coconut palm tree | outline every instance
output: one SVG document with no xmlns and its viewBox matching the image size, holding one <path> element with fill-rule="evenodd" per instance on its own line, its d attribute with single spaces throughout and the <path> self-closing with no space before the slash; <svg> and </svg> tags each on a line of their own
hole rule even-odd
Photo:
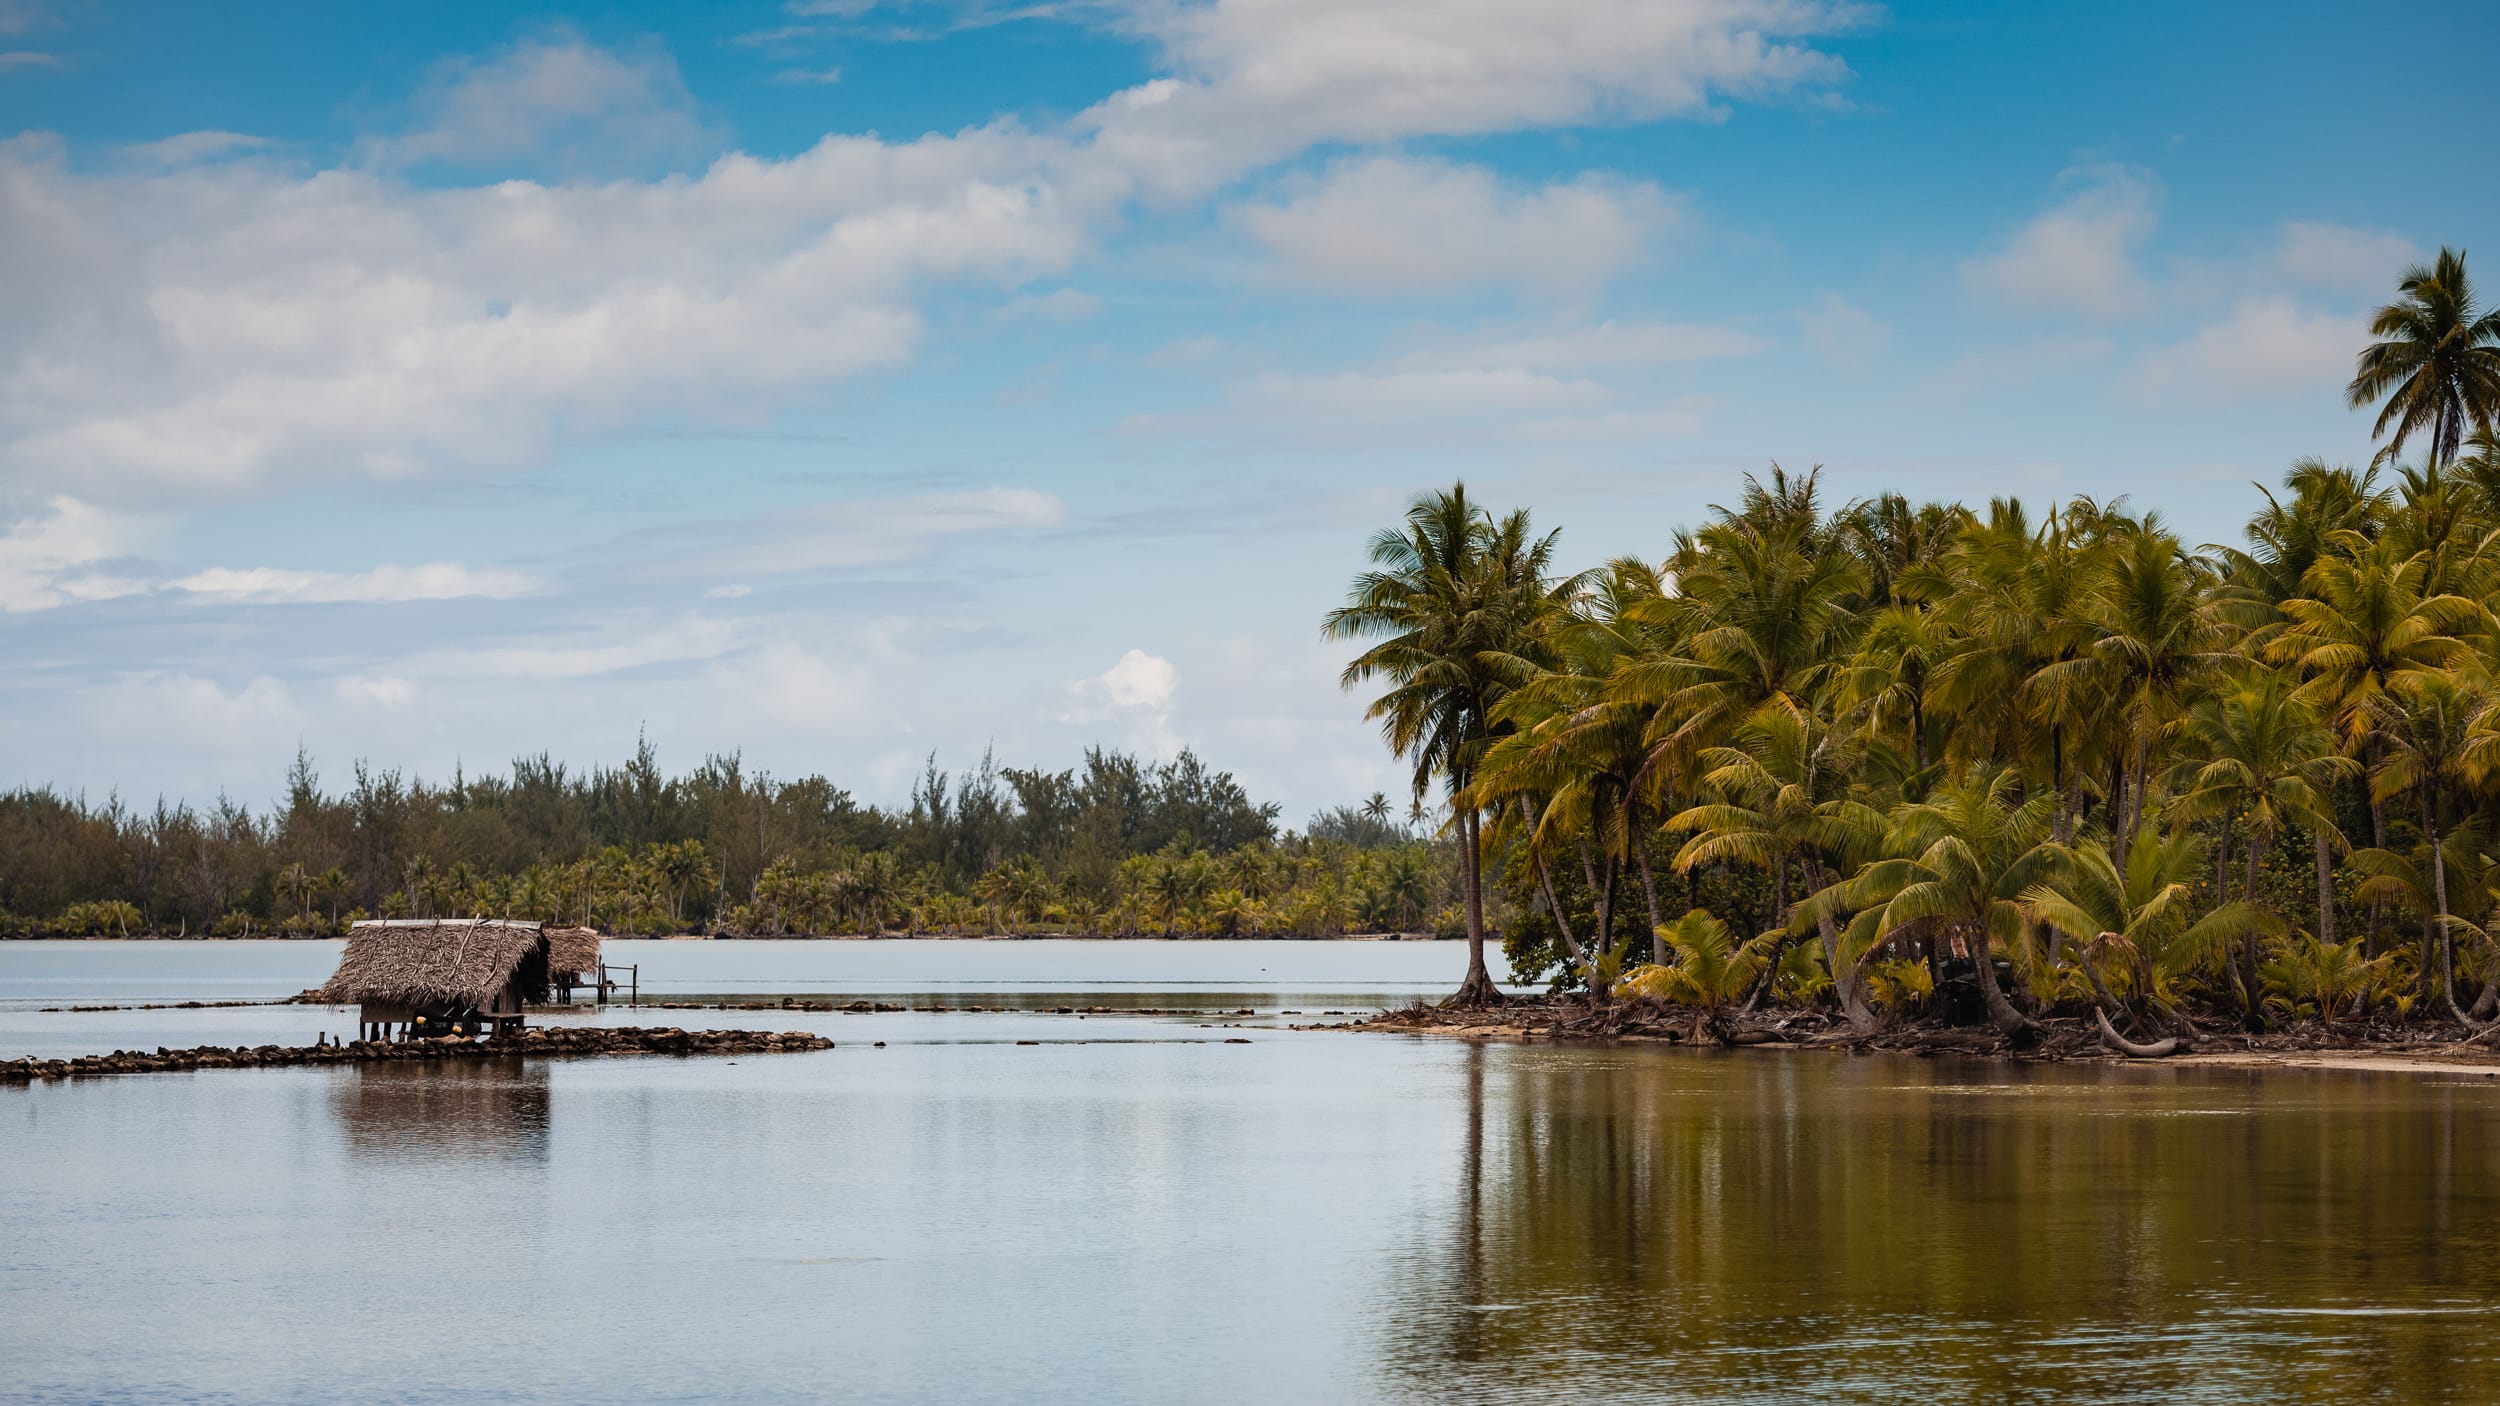
<svg viewBox="0 0 2500 1406">
<path fill-rule="evenodd" d="M 2002 768 L 1970 770 L 1935 791 L 1927 801 L 1898 807 L 1887 819 L 1883 857 L 1868 864 L 1850 884 L 1850 906 L 1873 913 L 1877 941 L 1918 924 L 1932 924 L 1967 945 L 1990 1020 L 2002 1034 L 2020 1037 L 2034 1026 L 2006 997 L 1992 967 L 1993 943 L 2017 940 L 2025 917 L 2023 894 L 2051 876 L 2055 853 L 2046 847 L 2056 800 L 2049 792 L 2023 798 L 2018 775 Z"/>
<path fill-rule="evenodd" d="M 2253 934 L 2279 933 L 2280 925 L 2244 902 L 2232 902 L 2198 916 L 2191 907 L 2196 876 L 2204 861 L 2205 843 L 2192 829 L 2163 831 L 2149 824 L 2128 849 L 2128 867 L 2122 875 L 2106 847 L 2094 838 L 2052 849 L 2046 877 L 2020 896 L 2033 919 L 2082 947 L 2081 967 L 2104 1008 L 2122 1004 L 2111 990 L 2101 964 L 2112 957 L 2127 976 L 2135 1009 L 2159 1022 L 2168 1020 L 2170 982 L 2198 969 L 2228 964 L 2233 945 Z"/>
<path fill-rule="evenodd" d="M 2330 847 L 2337 838 L 2330 796 L 2335 781 L 2361 770 L 2350 758 L 2335 753 L 2333 737 L 2278 673 L 2259 672 L 2197 705 L 2183 723 L 2188 757 L 2174 769 L 2172 816 L 2179 821 L 2220 821 L 2220 866 L 2227 872 L 2233 825 L 2244 818 L 2249 833 L 2241 901 L 2254 906 L 2260 861 L 2285 823 L 2302 823 L 2312 831 L 2317 859 L 2319 936 L 2332 942 L 2333 897 Z M 2244 932 L 2239 968 L 2247 1012 L 2253 1021 L 2262 1011 L 2256 931 Z M 2218 881 L 2217 896 L 2228 888 Z"/>
<path fill-rule="evenodd" d="M 1768 926 L 1784 930 L 1794 926 L 1799 916 L 1788 903 L 1790 869 L 1795 867 L 1807 893 L 1827 888 L 1827 863 L 1849 873 L 1884 829 L 1884 819 L 1854 793 L 1856 755 L 1848 734 L 1792 700 L 1780 697 L 1762 705 L 1738 729 L 1730 745 L 1703 750 L 1703 789 L 1712 798 L 1672 817 L 1666 829 L 1690 835 L 1673 862 L 1679 874 L 1701 865 L 1730 862 L 1761 868 L 1770 877 L 1773 908 Z M 1855 983 L 1844 979 L 1836 917 L 1827 904 L 1809 907 L 1845 1010 L 1857 1021 Z"/>
<path fill-rule="evenodd" d="M 1730 1037 L 1729 1009 L 1755 987 L 1772 962 L 1772 938 L 1768 934 L 1739 945 L 1723 921 L 1704 909 L 1694 909 L 1661 930 L 1676 959 L 1672 965 L 1646 965 L 1626 974 L 1621 988 L 1628 994 L 1683 1003 L 1696 1008 L 1695 1039 L 1706 1032 L 1723 1041 Z"/>
<path fill-rule="evenodd" d="M 2384 401 L 2371 433 L 2388 439 L 2386 454 L 2395 455 L 2416 433 L 2426 438 L 2428 462 L 2435 468 L 2454 458 L 2469 428 L 2491 426 L 2500 415 L 2500 309 L 2481 311 L 2476 308 L 2462 252 L 2443 247 L 2433 264 L 2409 266 L 2401 277 L 2398 300 L 2379 309 L 2371 321 L 2371 334 L 2379 339 L 2359 354 L 2356 373 L 2346 390 L 2348 406 L 2357 409 Z"/>
<path fill-rule="evenodd" d="M 1480 811 L 1465 799 L 1495 728 L 1491 711 L 1506 693 L 1532 672 L 1522 654 L 1577 590 L 1577 580 L 1551 580 L 1555 537 L 1533 535 L 1524 511 L 1497 520 L 1468 496 L 1463 483 L 1415 501 L 1401 527 L 1382 531 L 1370 542 L 1371 569 L 1354 579 L 1346 604 L 1328 613 L 1323 627 L 1328 639 L 1378 639 L 1347 665 L 1340 682 L 1348 688 L 1375 681 L 1389 686 L 1368 708 L 1366 718 L 1380 723 L 1392 751 L 1411 762 L 1413 792 L 1418 805 L 1437 783 L 1447 789 L 1461 848 L 1469 953 L 1468 973 L 1453 1001 L 1464 1006 L 1498 1003 L 1501 997 L 1485 963 Z"/>
</svg>

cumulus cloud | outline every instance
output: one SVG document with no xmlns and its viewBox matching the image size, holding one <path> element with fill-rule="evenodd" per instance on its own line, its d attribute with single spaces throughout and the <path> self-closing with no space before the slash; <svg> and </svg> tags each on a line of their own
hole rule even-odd
<svg viewBox="0 0 2500 1406">
<path fill-rule="evenodd" d="M 622 54 L 564 33 L 522 41 L 486 59 L 456 59 L 439 66 L 417 102 L 423 120 L 416 130 L 374 143 L 371 154 L 390 164 L 490 162 L 520 157 L 543 158 L 570 172 L 632 171 L 645 163 L 699 157 L 718 147 L 718 135 L 702 120 L 672 58 L 656 47 Z"/>
<path fill-rule="evenodd" d="M 1101 674 L 1069 684 L 1067 691 L 1068 706 L 1061 716 L 1062 722 L 1083 723 L 1114 722 L 1127 727 L 1132 743 L 1161 758 L 1175 755 L 1180 747 L 1171 727 L 1171 712 L 1178 685 L 1177 669 L 1169 660 L 1132 647 Z"/>
<path fill-rule="evenodd" d="M 142 534 L 135 522 L 70 497 L 54 497 L 39 511 L 23 516 L 0 534 L 0 612 L 19 613 L 49 609 L 78 601 L 99 600 L 134 594 L 147 589 L 143 582 L 103 570 L 105 564 L 131 550 Z"/>
<path fill-rule="evenodd" d="M 1531 6 L 1506 0 L 1219 0 L 1195 5 L 1137 3 L 1126 26 L 1156 42 L 1175 74 L 1121 92 L 1091 110 L 1082 121 L 1110 157 L 1166 192 L 1200 191 L 1315 143 L 1389 143 L 1421 135 L 1466 135 L 1573 123 L 1713 115 L 1720 99 L 1760 97 L 1844 79 L 1845 65 L 1810 44 L 1869 18 L 1873 7 L 1813 0 L 1550 0 Z"/>
<path fill-rule="evenodd" d="M 2222 320 L 2201 329 L 2184 341 L 2150 355 L 2131 377 L 2130 388 L 2140 399 L 2211 401 L 2256 398 L 2299 391 L 2332 390 L 2351 377 L 2356 350 L 2368 342 L 2362 319 L 2305 311 L 2286 297 L 2269 296 L 2244 299 Z"/>
<path fill-rule="evenodd" d="M 1675 220 L 1673 203 L 1655 186 L 1594 176 L 1538 187 L 1510 186 L 1482 167 L 1381 157 L 1336 164 L 1320 178 L 1292 183 L 1281 202 L 1238 205 L 1231 215 L 1297 281 L 1354 293 L 1426 293 L 1485 282 L 1549 290 L 1584 290 L 1611 277 L 1640 257 Z"/>
<path fill-rule="evenodd" d="M 666 413 L 726 414 L 911 354 L 921 327 L 914 290 L 932 278 L 1014 280 L 1063 268 L 1086 243 L 1086 204 L 1043 178 L 1032 138 L 989 129 L 900 145 L 836 136 L 789 160 L 726 156 L 695 181 L 415 190 L 373 173 L 336 169 L 301 178 L 246 162 L 156 179 L 85 177 L 46 142 L 0 143 L 0 219 L 17 241 L 0 281 L 15 315 L 0 331 L 0 475 L 33 485 L 80 485 L 87 496 L 228 495 L 345 473 L 390 479 L 442 468 L 522 464 L 538 458 L 558 436 Z"/>
<path fill-rule="evenodd" d="M 339 573 L 273 568 L 214 568 L 169 582 L 170 589 L 240 601 L 266 603 L 391 603 L 469 598 L 508 599 L 535 593 L 542 583 L 528 574 L 496 568 L 478 569 L 451 561 L 409 566 L 383 565 L 361 573 Z"/>
<path fill-rule="evenodd" d="M 223 758 L 243 758 L 263 767 L 269 755 L 282 755 L 298 738 L 306 716 L 285 681 L 263 674 L 235 685 L 188 672 L 144 672 L 124 676 L 88 691 L 83 712 L 85 723 L 96 735 L 151 747 L 204 752 Z"/>
<path fill-rule="evenodd" d="M 2285 225 L 2273 260 L 2285 276 L 2304 285 L 2340 292 L 2392 294 L 2404 268 L 2422 259 L 2422 251 L 2408 239 L 2394 233 L 2323 223 L 2296 222 Z"/>
<path fill-rule="evenodd" d="M 935 285 L 1018 286 L 1062 274 L 1139 194 L 1200 194 L 1315 144 L 1675 115 L 1709 117 L 1724 99 L 1770 97 L 1846 76 L 1813 42 L 1857 22 L 1858 8 L 1813 0 L 1459 0 L 1220 0 L 1190 7 L 1136 6 L 1119 23 L 1153 43 L 1172 72 L 1043 131 L 1010 120 L 905 142 L 836 135 L 785 159 L 730 153 L 660 180 L 647 171 L 722 148 L 665 52 L 609 50 L 560 32 L 442 68 L 419 97 L 408 129 L 373 141 L 356 164 L 312 172 L 208 157 L 248 150 L 234 133 L 176 135 L 111 170 L 71 161 L 57 138 L 0 141 L 0 224 L 12 237 L 0 284 L 0 482 L 33 494 L 69 493 L 105 505 L 259 494 L 304 483 L 530 465 L 566 439 L 670 417 L 745 419 L 815 393 L 826 382 L 910 359 L 923 336 L 922 303 Z M 1672 211 L 1655 188 L 1595 178 L 1527 189 L 1433 162 L 1357 162 L 1250 215 L 1281 259 L 1317 279 L 1415 285 L 1487 277 L 1544 289 L 1602 275 L 1634 258 Z M 1412 228 L 1378 198 L 1402 190 L 1445 218 L 1444 237 L 1386 259 L 1384 241 Z M 446 184 L 444 171 L 569 177 Z"/>
<path fill-rule="evenodd" d="M 2133 168 L 2106 165 L 2072 170 L 2060 177 L 2061 199 L 2026 224 L 1999 252 L 1965 263 L 1963 272 L 1972 290 L 2019 310 L 2070 313 L 2101 320 L 2139 313 L 2149 305 L 2150 294 L 2135 257 L 2156 226 L 2162 191 L 2151 174 Z"/>
</svg>

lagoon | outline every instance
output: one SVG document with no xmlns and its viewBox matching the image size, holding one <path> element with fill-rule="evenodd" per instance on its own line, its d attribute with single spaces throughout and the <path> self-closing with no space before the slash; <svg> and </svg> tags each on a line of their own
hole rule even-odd
<svg viewBox="0 0 2500 1406">
<path fill-rule="evenodd" d="M 1052 972 L 1039 943 L 987 943 L 1007 988 L 1200 994 L 1193 1015 L 609 1013 L 600 1018 L 821 1029 L 837 1048 L 805 1055 L 194 1072 L 0 1089 L 0 1401 L 1149 1401 L 2482 1401 L 2499 1362 L 2487 1325 L 2500 1300 L 2500 1087 L 2426 1075 L 2035 1065 L 1777 1052 L 1466 1044 L 1448 1039 L 1278 1028 L 1279 1002 L 1449 978 L 1464 956 L 1453 945 L 1291 944 L 1271 962 L 1189 968 L 1141 956 Z M 787 990 L 958 989 L 908 961 L 900 969 L 704 968 L 686 981 L 836 984 Z M 40 981 L 146 987 L 117 952 L 89 964 L 46 956 Z M 133 1035 L 167 1019 L 305 1019 L 318 1007 L 113 1013 Z M 183 984 L 280 980 L 280 973 L 211 973 L 244 943 L 172 954 Z M 11 1042 L 80 1040 L 72 1021 L 16 1007 L 0 1015 Z M 30 1000 L 11 945 L 0 945 L 0 999 Z M 1136 944 L 1231 963 L 1230 944 Z M 1260 1016 L 1219 1021 L 1213 1008 L 1248 991 Z M 927 944 L 802 944 L 883 954 Z"/>
</svg>

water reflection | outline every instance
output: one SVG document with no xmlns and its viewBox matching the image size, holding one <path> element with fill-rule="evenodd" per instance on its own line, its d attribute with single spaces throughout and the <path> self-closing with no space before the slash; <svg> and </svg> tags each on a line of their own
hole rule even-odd
<svg viewBox="0 0 2500 1406">
<path fill-rule="evenodd" d="M 2495 1358 L 2483 1318 L 2498 1303 L 2500 1090 L 2387 1076 L 2265 1074 L 2263 1117 L 2254 1075 L 1616 1051 L 1529 1051 L 1492 1047 L 1468 1052 L 1453 1202 L 1437 1236 L 1397 1261 L 1380 1350 L 1387 1391 L 1421 1397 L 1898 1400 L 2485 1400 Z"/>
<path fill-rule="evenodd" d="M 547 1160 L 550 1106 L 549 1065 L 519 1058 L 365 1065 L 344 1072 L 332 1093 L 336 1124 L 351 1155 L 396 1164 L 433 1159 L 467 1162 L 485 1160 L 541 1165 Z"/>
</svg>

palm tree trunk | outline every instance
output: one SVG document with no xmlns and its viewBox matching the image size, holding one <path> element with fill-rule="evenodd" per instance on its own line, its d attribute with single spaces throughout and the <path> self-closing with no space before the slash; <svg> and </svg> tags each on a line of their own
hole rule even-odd
<svg viewBox="0 0 2500 1406">
<path fill-rule="evenodd" d="M 2111 839 L 2111 852 L 2115 867 L 2121 876 L 2125 874 L 2131 831 L 2125 823 L 2127 780 L 2123 754 L 2113 756 L 2111 762 L 2111 791 L 2104 808 Z"/>
<path fill-rule="evenodd" d="M 1665 944 L 1660 932 L 1661 920 L 1652 863 L 1644 832 L 1634 829 L 1632 838 L 1640 874 L 1650 935 L 1651 961 L 1661 965 L 1665 963 Z"/>
<path fill-rule="evenodd" d="M 1970 931 L 1970 946 L 1985 1008 L 1993 1025 L 2005 1036 L 2020 1038 L 2036 1028 L 2011 1002 L 2000 987 L 1994 970 L 1985 920 L 1973 925 Z"/>
<path fill-rule="evenodd" d="M 2248 1021 L 2252 1026 L 2261 1024 L 2264 1020 L 2258 973 L 2257 933 L 2252 929 L 2243 934 L 2241 945 L 2241 971 Z M 2249 837 L 2242 902 L 2252 907 L 2261 856 L 2268 840 L 2261 827 L 2253 827 Z"/>
<path fill-rule="evenodd" d="M 2318 918 L 2316 934 L 2321 944 L 2332 944 L 2334 939 L 2333 880 L 2330 843 L 2325 825 L 2321 824 L 2314 831 L 2315 860 L 2318 903 Z"/>
<path fill-rule="evenodd" d="M 1838 926 L 1828 909 L 1820 909 L 1816 916 L 1828 970 L 1833 973 L 1835 991 L 1845 1017 L 1854 1031 L 1860 1034 L 1872 1033 L 1880 1024 L 1879 1019 L 1865 1003 L 1862 990 L 1862 961 L 1850 963 L 1844 972 L 1841 957 L 1841 937 Z"/>
<path fill-rule="evenodd" d="M 1550 870 L 1542 854 L 1537 854 L 1535 858 L 1540 886 L 1559 935 L 1570 958 L 1576 964 L 1583 960 L 1583 950 L 1570 928 L 1568 917 L 1560 904 L 1550 877 Z"/>
<path fill-rule="evenodd" d="M 1503 995 L 1491 978 L 1485 960 L 1485 929 L 1483 907 L 1479 816 L 1474 807 L 1467 807 L 1461 818 L 1461 833 L 1464 846 L 1463 865 L 1469 949 L 1469 963 L 1466 979 L 1448 1004 L 1460 1007 L 1477 1007 L 1501 1004 Z"/>
</svg>

